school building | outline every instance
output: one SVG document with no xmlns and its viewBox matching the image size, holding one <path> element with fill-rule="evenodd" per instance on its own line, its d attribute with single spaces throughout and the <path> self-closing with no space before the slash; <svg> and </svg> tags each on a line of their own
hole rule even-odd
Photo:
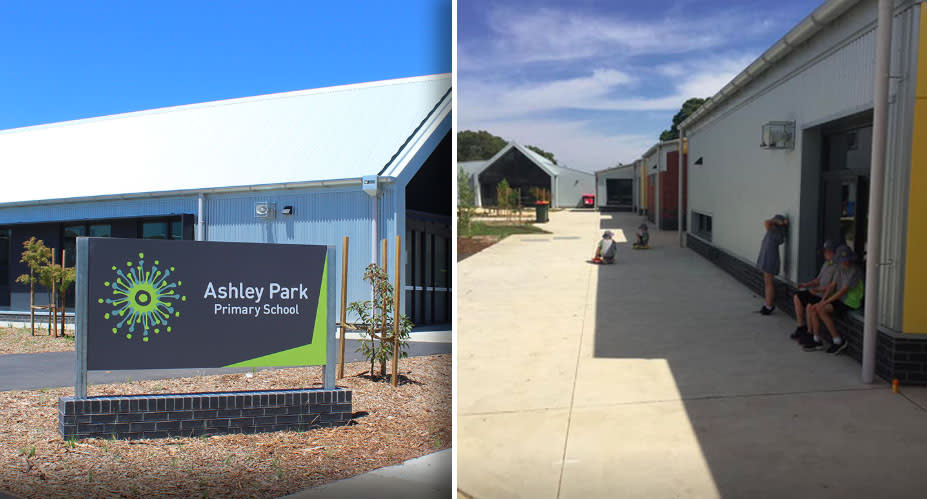
<svg viewBox="0 0 927 499">
<path fill-rule="evenodd" d="M 463 169 L 466 174 L 470 175 L 471 185 L 474 189 L 476 206 L 497 206 L 496 186 L 504 179 L 512 187 L 520 190 L 522 206 L 531 206 L 535 205 L 537 189 L 542 189 L 550 196 L 551 206 L 558 208 L 583 207 L 583 194 L 595 194 L 595 176 L 591 173 L 570 168 L 553 162 L 547 158 L 526 147 L 514 142 L 510 142 L 489 160 L 459 162 L 458 167 Z"/>
<path fill-rule="evenodd" d="M 829 0 L 809 15 L 679 125 L 690 158 L 688 178 L 684 180 L 689 228 L 684 235 L 686 245 L 722 267 L 762 296 L 762 277 L 754 266 L 764 232 L 763 221 L 778 213 L 786 215 L 792 224 L 781 254 L 783 265 L 777 286 L 777 306 L 790 312 L 793 283 L 812 280 L 823 260 L 819 246 L 826 238 L 847 243 L 859 255 L 868 283 L 866 308 L 837 323 L 850 343 L 847 353 L 863 363 L 863 379 L 873 370 L 878 377 L 909 383 L 927 384 L 927 261 L 923 257 L 927 241 L 927 8 L 923 2 L 906 0 L 855 1 Z M 654 208 L 644 186 L 642 207 Z"/>
<path fill-rule="evenodd" d="M 379 253 L 381 239 L 389 240 L 389 262 L 393 261 L 395 235 L 402 236 L 403 308 L 416 325 L 449 323 L 451 310 L 451 76 L 444 74 L 322 88 L 188 105 L 0 131 L 0 153 L 5 189 L 0 201 L 0 320 L 29 314 L 29 288 L 14 281 L 29 269 L 19 261 L 23 242 L 35 235 L 49 247 L 67 251 L 67 264 L 73 266 L 77 236 L 334 245 L 339 258 L 329 266 L 340 290 L 342 237 L 349 236 L 348 302 L 370 298 L 370 286 L 361 279 L 367 264 L 383 261 Z M 46 293 L 35 293 L 40 304 Z"/>
</svg>

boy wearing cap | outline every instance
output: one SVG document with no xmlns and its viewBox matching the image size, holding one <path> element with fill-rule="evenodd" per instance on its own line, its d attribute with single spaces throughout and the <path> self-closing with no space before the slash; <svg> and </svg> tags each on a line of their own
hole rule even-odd
<svg viewBox="0 0 927 499">
<path fill-rule="evenodd" d="M 607 229 L 603 234 L 602 238 L 597 245 L 595 253 L 594 259 L 601 259 L 602 262 L 610 264 L 610 263 L 614 263 L 617 250 L 616 245 L 612 238 L 613 232 Z"/>
<path fill-rule="evenodd" d="M 764 278 L 764 293 L 765 303 L 759 312 L 763 315 L 770 315 L 774 309 L 775 290 L 773 278 L 780 272 L 779 246 L 783 244 L 786 236 L 788 221 L 783 215 L 778 214 L 764 222 L 766 233 L 761 243 L 761 247 L 757 262 L 757 268 L 763 272 Z"/>
<path fill-rule="evenodd" d="M 811 334 L 808 333 L 807 323 L 810 322 L 811 305 L 818 303 L 832 291 L 832 283 L 838 267 L 834 260 L 836 246 L 832 240 L 826 240 L 822 249 L 825 260 L 817 276 L 813 280 L 803 283 L 798 283 L 799 291 L 793 295 L 793 300 L 797 326 L 796 330 L 791 334 L 789 338 L 810 340 Z M 807 322 L 805 316 L 806 308 L 809 315 Z"/>
<path fill-rule="evenodd" d="M 814 322 L 813 327 L 814 332 L 820 330 L 818 321 L 823 321 L 832 339 L 832 345 L 827 349 L 827 353 L 838 354 L 847 348 L 847 344 L 837 331 L 831 315 L 835 313 L 842 314 L 852 310 L 858 310 L 862 303 L 864 286 L 861 270 L 854 263 L 856 257 L 850 248 L 846 246 L 841 246 L 836 250 L 835 259 L 839 266 L 834 278 L 834 287 L 836 291 L 828 296 L 820 302 L 812 306 L 813 310 L 810 319 Z M 805 351 L 813 351 L 823 348 L 823 343 L 816 333 L 804 346 Z"/>
</svg>

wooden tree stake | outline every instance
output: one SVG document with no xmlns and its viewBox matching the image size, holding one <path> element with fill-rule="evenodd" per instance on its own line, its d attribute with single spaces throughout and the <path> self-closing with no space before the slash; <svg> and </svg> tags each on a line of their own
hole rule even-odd
<svg viewBox="0 0 927 499">
<path fill-rule="evenodd" d="M 341 297 L 340 324 L 341 333 L 339 341 L 339 361 L 337 369 L 337 379 L 342 379 L 344 376 L 345 352 L 345 339 L 347 330 L 346 319 L 346 310 L 348 262 L 348 254 L 349 240 L 348 236 L 344 236 L 343 240 L 342 261 L 341 292 Z"/>
<path fill-rule="evenodd" d="M 398 386 L 398 380 L 399 374 L 398 370 L 399 344 L 400 312 L 399 314 L 400 294 L 401 248 L 401 237 L 397 234 L 395 248 L 395 262 L 393 315 L 393 348 L 392 369 L 393 375 L 392 384 L 394 387 Z"/>
</svg>

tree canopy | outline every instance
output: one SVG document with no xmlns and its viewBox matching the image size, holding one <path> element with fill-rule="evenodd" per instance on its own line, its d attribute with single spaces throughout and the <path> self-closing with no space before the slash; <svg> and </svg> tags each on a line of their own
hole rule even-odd
<svg viewBox="0 0 927 499">
<path fill-rule="evenodd" d="M 505 140 L 484 130 L 477 131 L 477 132 L 467 130 L 458 132 L 457 140 L 458 161 L 466 161 L 485 160 L 489 159 L 501 150 L 507 143 Z"/>
<path fill-rule="evenodd" d="M 504 139 L 494 135 L 484 130 L 476 131 L 465 130 L 458 133 L 458 142 L 457 142 L 458 154 L 457 161 L 470 161 L 487 160 L 491 158 L 506 146 L 508 142 Z M 526 147 L 557 164 L 554 154 L 546 151 L 537 146 L 531 145 L 527 145 Z"/>
<path fill-rule="evenodd" d="M 554 157 L 554 154 L 549 152 L 545 151 L 539 147 L 531 145 L 527 145 L 526 147 L 531 150 L 550 160 L 552 163 L 557 164 L 557 162 Z"/>
<path fill-rule="evenodd" d="M 660 140 L 663 141 L 671 140 L 679 138 L 678 125 L 686 119 L 708 99 L 702 98 L 691 98 L 685 101 L 680 110 L 672 119 L 672 127 L 668 130 L 664 130 L 660 135 Z"/>
</svg>

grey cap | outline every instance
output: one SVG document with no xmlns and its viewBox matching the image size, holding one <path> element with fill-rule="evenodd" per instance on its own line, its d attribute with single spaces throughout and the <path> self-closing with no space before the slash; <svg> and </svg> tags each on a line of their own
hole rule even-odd
<svg viewBox="0 0 927 499">
<path fill-rule="evenodd" d="M 837 263 L 852 262 L 856 261 L 856 255 L 847 245 L 843 245 L 837 248 L 836 253 L 834 259 Z"/>
<path fill-rule="evenodd" d="M 607 238 L 611 238 L 614 234 L 612 231 L 608 230 L 607 230 L 603 233 L 603 237 Z"/>
<path fill-rule="evenodd" d="M 823 250 L 825 250 L 834 251 L 837 247 L 836 243 L 832 240 L 826 240 L 823 244 Z"/>
</svg>

